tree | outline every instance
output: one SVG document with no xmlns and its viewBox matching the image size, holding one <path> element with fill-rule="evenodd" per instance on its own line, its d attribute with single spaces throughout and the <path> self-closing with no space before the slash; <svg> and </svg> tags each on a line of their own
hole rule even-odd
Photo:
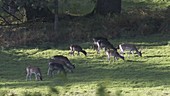
<svg viewBox="0 0 170 96">
<path fill-rule="evenodd" d="M 121 0 L 97 0 L 96 9 L 96 13 L 103 15 L 105 15 L 115 13 L 120 13 L 121 11 Z"/>
<path fill-rule="evenodd" d="M 49 21 L 47 22 L 52 21 L 50 22 L 54 21 L 54 13 L 52 13 L 52 12 L 48 7 L 49 3 L 53 3 L 52 1 L 48 0 L 37 0 L 39 1 L 35 0 L 0 0 L 0 19 L 1 19 L 7 24 L 11 24 L 11 22 L 13 21 L 9 22 L 9 17 L 10 17 L 14 18 L 10 20 L 15 20 L 14 19 L 22 23 L 23 22 L 25 22 L 25 18 L 26 16 L 26 21 Z M 24 17 L 24 21 L 23 19 Z"/>
<path fill-rule="evenodd" d="M 55 4 L 54 12 L 55 16 L 54 21 L 54 31 L 57 32 L 58 30 L 58 0 L 54 0 L 54 6 Z"/>
<path fill-rule="evenodd" d="M 24 16 L 25 16 L 28 22 L 29 21 L 45 21 L 49 22 L 57 21 L 57 19 L 60 13 L 60 17 L 65 18 L 63 17 L 85 16 L 83 15 L 89 16 L 93 15 L 97 13 L 98 14 L 105 15 L 115 13 L 120 13 L 121 11 L 121 0 L 80 0 L 82 1 L 76 0 L 0 0 L 0 17 L 4 22 L 9 23 L 7 19 L 5 18 L 8 16 L 3 15 L 3 14 L 4 13 L 11 16 L 20 22 L 24 22 L 18 16 L 14 14 L 18 11 L 18 13 L 20 9 L 24 9 L 26 11 L 21 11 L 25 13 L 21 15 Z M 3 12 L 2 14 L 2 10 Z M 57 24 L 56 22 L 55 24 Z"/>
</svg>

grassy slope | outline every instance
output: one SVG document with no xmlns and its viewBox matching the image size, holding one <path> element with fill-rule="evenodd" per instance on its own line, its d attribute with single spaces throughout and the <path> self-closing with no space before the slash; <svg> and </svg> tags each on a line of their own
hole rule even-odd
<svg viewBox="0 0 170 96">
<path fill-rule="evenodd" d="M 1 51 L 1 55 L 0 62 L 1 60 L 0 68 L 1 72 L 0 79 L 0 86 L 1 94 L 14 94 L 25 95 L 29 96 L 30 94 L 35 95 L 49 95 L 56 92 L 51 88 L 55 88 L 59 95 L 64 95 L 73 96 L 77 95 L 94 96 L 99 91 L 100 95 L 105 92 L 105 94 L 119 96 L 123 95 L 128 96 L 143 96 L 152 95 L 150 96 L 170 95 L 170 85 L 170 52 L 169 40 L 168 36 L 154 35 L 155 36 L 149 37 L 143 37 L 131 39 L 125 39 L 127 40 L 122 39 L 110 40 L 114 45 L 124 42 L 129 42 L 137 44 L 140 49 L 142 47 L 143 57 L 136 57 L 131 56 L 124 61 L 120 60 L 116 62 L 108 62 L 104 53 L 98 55 L 94 50 L 90 49 L 90 43 L 82 43 L 81 46 L 83 46 L 88 53 L 88 56 L 86 57 L 82 54 L 79 56 L 72 56 L 68 55 L 69 49 L 62 50 L 61 48 L 45 49 L 36 48 L 30 49 L 29 48 L 25 49 L 12 49 Z M 67 78 L 65 78 L 61 75 L 56 75 L 55 78 L 50 78 L 46 75 L 47 71 L 48 59 L 49 58 L 54 55 L 60 55 L 58 54 L 66 56 L 77 66 L 73 73 L 68 74 Z M 25 82 L 25 68 L 28 64 L 39 66 L 42 71 L 44 80 L 40 82 L 32 81 Z M 49 93 L 52 91 L 53 93 Z M 151 38 L 148 40 L 146 39 Z"/>
</svg>

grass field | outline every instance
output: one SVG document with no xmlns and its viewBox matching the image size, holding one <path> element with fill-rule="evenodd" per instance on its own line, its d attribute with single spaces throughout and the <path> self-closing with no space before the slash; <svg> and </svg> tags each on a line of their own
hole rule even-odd
<svg viewBox="0 0 170 96">
<path fill-rule="evenodd" d="M 131 55 L 129 58 L 125 54 L 125 61 L 119 59 L 119 60 L 115 62 L 107 60 L 106 56 L 103 51 L 100 55 L 90 48 L 91 46 L 91 42 L 84 42 L 78 43 L 87 51 L 88 55 L 86 58 L 83 54 L 73 56 L 69 55 L 69 50 L 68 48 L 69 44 L 62 45 L 57 47 L 53 47 L 49 49 L 38 48 L 13 48 L 0 51 L 0 62 L 1 60 L 0 69 L 0 93 L 3 96 L 56 96 L 56 94 L 59 96 L 170 96 L 170 42 L 169 35 L 163 35 L 160 34 L 147 37 L 141 37 L 130 39 L 120 39 L 110 40 L 115 46 L 123 42 L 127 42 L 136 44 L 141 51 L 142 49 L 143 57 L 140 57 Z M 62 55 L 67 56 L 76 67 L 73 73 L 68 73 L 67 77 L 65 77 L 61 74 L 56 74 L 54 78 L 50 78 L 47 74 L 48 64 L 48 59 L 55 55 Z M 43 81 L 35 81 L 33 76 L 33 81 L 25 81 L 25 75 L 26 77 L 25 68 L 29 64 L 40 67 L 42 71 L 43 75 Z"/>
<path fill-rule="evenodd" d="M 88 53 L 86 58 L 83 54 L 73 56 L 69 55 L 69 44 L 61 44 L 57 46 L 52 46 L 47 43 L 41 45 L 37 47 L 30 47 L 12 48 L 1 50 L 0 51 L 0 96 L 170 96 L 170 34 L 163 32 L 161 34 L 157 34 L 149 36 L 144 36 L 132 38 L 124 37 L 109 40 L 115 47 L 121 43 L 131 43 L 136 44 L 139 49 L 142 50 L 143 56 L 141 57 L 131 55 L 129 58 L 125 54 L 125 61 L 119 59 L 119 60 L 113 63 L 113 57 L 110 63 L 107 59 L 107 57 L 103 51 L 98 55 L 95 50 L 92 50 L 92 41 L 81 42 L 75 43 L 82 46 Z M 51 79 L 47 74 L 48 64 L 50 56 L 51 57 L 55 55 L 62 55 L 67 56 L 76 67 L 73 73 L 68 73 L 66 78 L 61 74 L 57 74 Z M 166 0 L 122 0 L 122 7 L 123 11 L 136 9 L 141 8 L 152 10 L 163 9 L 170 5 L 170 1 Z M 25 69 L 28 65 L 32 65 L 40 67 L 43 75 L 43 81 L 35 81 L 33 76 L 33 81 L 26 81 L 26 74 Z M 100 26 L 96 25 L 97 32 L 100 31 Z M 88 13 L 91 8 L 88 9 L 81 12 L 85 12 L 83 13 Z M 71 40 L 67 43 L 75 41 Z M 80 9 L 75 11 L 77 12 L 82 9 Z M 95 33 L 91 35 L 98 34 L 99 33 Z M 66 24 L 69 22 L 65 22 Z M 87 2 L 86 0 L 83 1 Z M 63 31 L 60 32 L 64 33 Z"/>
</svg>

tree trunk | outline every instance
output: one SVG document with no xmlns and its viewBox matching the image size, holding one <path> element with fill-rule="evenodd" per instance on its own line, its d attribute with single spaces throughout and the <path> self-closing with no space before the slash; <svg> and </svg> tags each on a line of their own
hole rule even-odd
<svg viewBox="0 0 170 96">
<path fill-rule="evenodd" d="M 96 13 L 103 15 L 111 14 L 116 13 L 120 13 L 121 11 L 121 0 L 97 0 L 96 11 Z"/>
<path fill-rule="evenodd" d="M 57 32 L 58 32 L 58 0 L 56 0 L 54 1 L 55 7 L 55 14 L 54 27 L 54 31 Z"/>
</svg>

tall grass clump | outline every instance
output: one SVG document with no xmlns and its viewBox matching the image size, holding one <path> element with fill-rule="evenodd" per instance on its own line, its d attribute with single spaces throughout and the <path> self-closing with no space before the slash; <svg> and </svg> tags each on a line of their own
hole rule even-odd
<svg viewBox="0 0 170 96">
<path fill-rule="evenodd" d="M 116 90 L 115 92 L 115 96 L 124 96 L 121 94 L 122 90 Z"/>
<path fill-rule="evenodd" d="M 109 93 L 107 92 L 106 85 L 107 85 L 106 82 L 104 83 L 99 83 L 97 86 L 96 92 L 96 96 L 109 96 Z"/>
<path fill-rule="evenodd" d="M 61 92 L 57 91 L 59 90 L 53 87 L 49 87 L 49 94 L 55 94 L 57 95 Z"/>
</svg>

